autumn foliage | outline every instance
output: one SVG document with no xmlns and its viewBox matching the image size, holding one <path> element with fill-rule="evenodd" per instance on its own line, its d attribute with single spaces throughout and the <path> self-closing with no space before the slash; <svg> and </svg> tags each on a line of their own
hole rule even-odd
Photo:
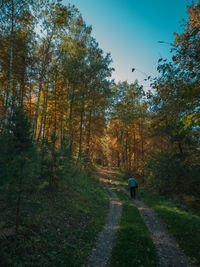
<svg viewBox="0 0 200 267">
<path fill-rule="evenodd" d="M 41 189 L 58 190 L 61 182 L 73 168 L 87 169 L 94 163 L 119 167 L 127 174 L 131 172 L 139 179 L 140 184 L 164 194 L 189 199 L 194 198 L 195 205 L 199 206 L 200 140 L 199 132 L 200 122 L 200 90 L 199 86 L 200 74 L 200 4 L 195 4 L 188 8 L 189 19 L 184 23 L 182 34 L 175 34 L 175 40 L 172 46 L 173 57 L 171 63 L 160 58 L 158 67 L 159 75 L 152 82 L 152 92 L 145 92 L 136 80 L 132 85 L 126 82 L 115 83 L 111 78 L 113 68 L 110 54 L 105 54 L 92 35 L 92 28 L 85 23 L 79 11 L 72 5 L 65 6 L 59 0 L 17 1 L 1 1 L 0 18 L 0 129 L 2 145 L 0 151 L 1 170 L 0 175 L 0 186 L 4 186 L 8 193 L 12 190 L 16 209 L 16 231 L 20 223 L 20 208 L 30 187 L 36 191 Z"/>
</svg>

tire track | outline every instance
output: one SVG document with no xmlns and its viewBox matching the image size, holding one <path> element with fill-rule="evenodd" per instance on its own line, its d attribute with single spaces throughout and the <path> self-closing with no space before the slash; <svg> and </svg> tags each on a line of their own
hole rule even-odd
<svg viewBox="0 0 200 267">
<path fill-rule="evenodd" d="M 109 198 L 110 204 L 109 211 L 106 220 L 105 225 L 103 229 L 100 233 L 97 239 L 96 244 L 91 253 L 88 259 L 88 260 L 87 264 L 83 266 L 86 267 L 108 267 L 114 242 L 116 235 L 120 222 L 122 210 L 122 206 L 121 202 L 116 194 L 107 183 L 107 179 L 103 178 L 105 179 L 101 179 L 104 185 L 107 189 L 109 194 Z M 104 170 L 104 172 L 102 171 L 100 175 L 104 177 L 108 175 Z"/>
</svg>

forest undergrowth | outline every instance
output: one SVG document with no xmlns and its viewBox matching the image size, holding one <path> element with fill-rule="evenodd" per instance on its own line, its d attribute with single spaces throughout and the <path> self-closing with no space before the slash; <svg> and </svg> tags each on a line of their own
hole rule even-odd
<svg viewBox="0 0 200 267">
<path fill-rule="evenodd" d="M 15 228 L 15 208 L 6 202 L 7 196 L 0 189 L 0 216 L 1 220 L 0 231 L 0 266 L 55 266 L 81 266 L 87 258 L 88 254 L 93 247 L 96 235 L 100 231 L 104 224 L 104 220 L 108 209 L 108 200 L 106 192 L 95 176 L 95 175 L 74 170 L 67 175 L 60 185 L 59 189 L 53 192 L 43 188 L 39 193 L 29 194 L 26 200 L 26 205 L 22 207 L 21 211 L 22 221 L 16 235 Z"/>
</svg>

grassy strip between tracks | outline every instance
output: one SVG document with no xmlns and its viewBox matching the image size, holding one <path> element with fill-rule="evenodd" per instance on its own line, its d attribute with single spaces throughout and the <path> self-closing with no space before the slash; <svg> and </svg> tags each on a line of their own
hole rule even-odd
<svg viewBox="0 0 200 267">
<path fill-rule="evenodd" d="M 136 266 L 134 267 L 140 266 L 140 267 L 144 266 L 148 267 L 152 266 L 158 266 L 158 261 L 156 257 L 155 249 L 146 226 L 141 217 L 138 210 L 130 200 L 124 193 L 117 190 L 117 193 L 120 198 L 122 202 L 122 218 L 115 245 L 113 249 L 110 265 L 112 267 L 116 267 L 118 266 L 123 267 Z"/>
</svg>

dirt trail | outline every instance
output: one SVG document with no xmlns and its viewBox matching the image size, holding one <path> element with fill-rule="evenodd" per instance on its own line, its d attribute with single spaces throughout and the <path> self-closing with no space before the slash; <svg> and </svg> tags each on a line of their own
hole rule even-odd
<svg viewBox="0 0 200 267">
<path fill-rule="evenodd" d="M 103 229 L 100 233 L 97 239 L 96 244 L 91 253 L 88 259 L 88 261 L 86 265 L 83 266 L 87 267 L 105 267 L 109 266 L 109 260 L 111 256 L 112 249 L 117 230 L 120 223 L 122 207 L 119 199 L 115 193 L 109 186 L 106 182 L 107 182 L 107 178 L 111 175 L 110 174 L 109 172 L 105 170 L 101 172 L 101 179 L 108 191 L 109 195 L 110 205 L 108 214 L 106 220 L 105 225 Z"/>
<path fill-rule="evenodd" d="M 136 200 L 134 200 L 134 203 L 140 212 L 141 215 L 143 219 L 146 224 L 149 231 L 151 235 L 151 237 L 156 249 L 161 267 L 167 267 L 171 266 L 178 267 L 190 267 L 194 266 L 190 261 L 189 259 L 180 248 L 176 242 L 168 233 L 166 229 L 155 213 L 145 205 L 142 201 Z"/>
<path fill-rule="evenodd" d="M 129 198 L 129 192 L 119 185 L 117 181 L 113 179 L 114 172 L 106 170 L 101 170 L 101 179 L 104 184 L 104 186 L 108 189 L 110 202 L 110 206 L 105 225 L 103 229 L 100 233 L 97 239 L 96 244 L 89 257 L 87 264 L 82 267 L 108 267 L 114 241 L 119 225 L 121 216 L 122 208 L 121 202 L 117 196 L 111 188 L 112 184 L 118 187 L 122 191 L 126 193 Z M 154 212 L 141 201 L 137 199 L 133 200 L 130 199 L 135 205 L 138 209 L 148 229 L 157 252 L 160 267 L 197 267 L 197 265 L 194 265 L 191 261 L 184 253 L 180 248 L 175 240 L 171 237 L 161 221 Z"/>
<path fill-rule="evenodd" d="M 140 214 L 144 221 L 148 229 L 156 249 L 159 261 L 160 267 L 193 267 L 197 266 L 193 264 L 190 259 L 186 256 L 177 243 L 174 239 L 174 238 L 170 236 L 167 230 L 161 221 L 157 216 L 155 212 L 154 212 L 140 200 L 136 199 L 137 200 L 131 200 L 139 210 Z M 113 183 L 116 185 L 130 197 L 129 193 L 115 182 Z"/>
</svg>

